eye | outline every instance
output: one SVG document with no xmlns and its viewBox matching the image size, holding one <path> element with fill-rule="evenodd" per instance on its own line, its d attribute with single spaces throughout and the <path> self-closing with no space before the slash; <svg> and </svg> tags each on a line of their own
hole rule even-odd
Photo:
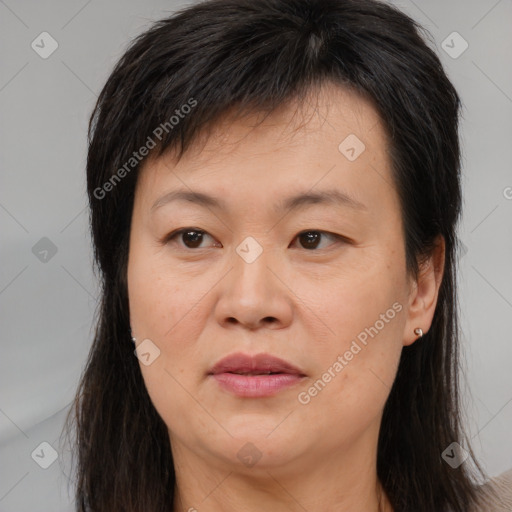
<svg viewBox="0 0 512 512">
<path fill-rule="evenodd" d="M 180 237 L 182 243 L 185 248 L 192 249 L 202 248 L 201 243 L 205 240 L 205 236 L 214 239 L 207 232 L 198 228 L 189 227 L 173 231 L 161 241 L 163 244 L 174 243 L 176 238 Z M 344 237 L 323 231 L 317 230 L 309 230 L 299 233 L 293 240 L 298 240 L 304 249 L 311 250 L 318 249 L 322 238 L 329 238 L 335 241 L 345 241 Z M 216 242 L 213 246 L 222 247 L 220 243 Z"/>
<path fill-rule="evenodd" d="M 203 230 L 196 228 L 190 227 L 188 228 L 184 228 L 173 232 L 166 236 L 162 242 L 167 243 L 174 242 L 174 239 L 180 236 L 181 240 L 186 247 L 191 249 L 200 248 L 201 243 L 204 241 L 205 235 L 213 239 L 210 235 L 209 235 Z"/>
<path fill-rule="evenodd" d="M 306 250 L 313 250 L 318 248 L 321 238 L 324 237 L 330 238 L 332 240 L 343 240 L 342 236 L 317 230 L 308 230 L 302 232 L 298 234 L 296 238 Z"/>
</svg>

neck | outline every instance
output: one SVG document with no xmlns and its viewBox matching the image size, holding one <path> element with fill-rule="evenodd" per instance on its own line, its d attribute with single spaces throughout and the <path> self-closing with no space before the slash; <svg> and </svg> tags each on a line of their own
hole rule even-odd
<svg viewBox="0 0 512 512">
<path fill-rule="evenodd" d="M 258 463 L 250 469 L 232 463 L 200 457 L 173 441 L 173 454 L 176 476 L 173 512 L 254 512 L 264 510 L 280 512 L 315 510 L 338 512 L 394 512 L 377 478 L 375 454 L 355 447 L 342 455 L 334 453 L 320 460 L 317 453 L 312 461 L 306 456 L 283 465 L 263 466 Z"/>
</svg>

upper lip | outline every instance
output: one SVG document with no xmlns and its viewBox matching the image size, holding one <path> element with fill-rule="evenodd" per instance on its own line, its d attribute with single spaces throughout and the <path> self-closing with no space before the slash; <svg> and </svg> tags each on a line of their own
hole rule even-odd
<svg viewBox="0 0 512 512">
<path fill-rule="evenodd" d="M 269 354 L 264 353 L 253 355 L 248 355 L 241 353 L 235 353 L 227 356 L 216 363 L 211 369 L 209 374 L 232 373 L 278 373 L 295 374 L 301 376 L 306 376 L 299 368 L 284 360 Z"/>
</svg>

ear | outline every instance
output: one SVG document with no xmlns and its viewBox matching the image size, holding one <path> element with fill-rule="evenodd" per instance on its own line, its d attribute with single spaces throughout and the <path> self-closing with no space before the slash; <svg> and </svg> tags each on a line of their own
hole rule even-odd
<svg viewBox="0 0 512 512">
<path fill-rule="evenodd" d="M 408 346 L 418 339 L 418 335 L 413 332 L 417 327 L 421 328 L 424 334 L 429 330 L 431 325 L 438 298 L 439 290 L 444 272 L 445 258 L 445 241 L 443 236 L 439 235 L 436 239 L 434 248 L 428 260 L 422 263 L 420 267 L 418 279 L 411 281 L 409 300 L 409 304 L 403 340 L 403 345 Z"/>
</svg>

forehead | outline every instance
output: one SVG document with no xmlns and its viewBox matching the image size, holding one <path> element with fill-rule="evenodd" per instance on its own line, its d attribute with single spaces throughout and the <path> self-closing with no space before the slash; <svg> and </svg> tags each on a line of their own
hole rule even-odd
<svg viewBox="0 0 512 512">
<path fill-rule="evenodd" d="M 337 184 L 354 189 L 357 180 L 360 187 L 367 187 L 378 179 L 377 185 L 392 184 L 387 134 L 376 110 L 370 101 L 352 91 L 327 83 L 320 88 L 312 90 L 300 101 L 296 100 L 283 105 L 268 115 L 256 111 L 236 120 L 229 111 L 207 130 L 199 134 L 178 162 L 171 151 L 158 158 L 150 158 L 144 163 L 138 180 L 137 193 L 149 209 L 164 192 L 190 187 L 213 190 L 222 195 L 228 195 L 245 186 L 245 194 L 270 195 L 311 188 L 321 180 L 324 189 Z"/>
</svg>

